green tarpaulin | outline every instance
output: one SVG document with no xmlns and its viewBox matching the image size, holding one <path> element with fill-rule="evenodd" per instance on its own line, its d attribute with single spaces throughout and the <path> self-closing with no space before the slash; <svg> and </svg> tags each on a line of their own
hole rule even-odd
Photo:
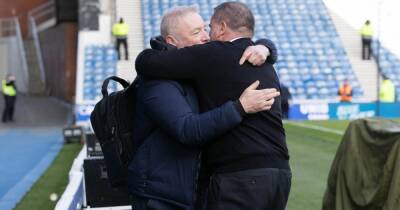
<svg viewBox="0 0 400 210">
<path fill-rule="evenodd" d="M 324 196 L 322 210 L 400 210 L 400 124 L 392 120 L 378 119 L 361 119 L 351 122 L 345 133 L 339 146 L 329 174 L 327 189 Z"/>
</svg>

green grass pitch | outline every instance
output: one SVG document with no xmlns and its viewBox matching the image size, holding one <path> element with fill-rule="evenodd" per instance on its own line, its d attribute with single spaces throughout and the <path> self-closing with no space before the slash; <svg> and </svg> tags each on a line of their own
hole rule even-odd
<svg viewBox="0 0 400 210">
<path fill-rule="evenodd" d="M 337 131 L 341 132 L 345 130 L 349 121 L 309 121 L 295 122 L 291 121 L 284 124 L 287 137 L 287 142 L 290 154 L 290 162 L 293 174 L 291 191 L 288 203 L 287 210 L 321 210 L 322 198 L 325 190 L 328 173 L 338 145 L 341 139 L 341 135 Z M 51 166 L 39 180 L 35 184 L 20 203 L 17 205 L 16 210 L 49 210 L 54 208 L 55 203 L 50 201 L 49 197 L 51 193 L 55 192 L 60 196 L 64 190 L 68 182 L 68 174 L 73 160 L 79 152 L 82 146 L 75 144 L 66 144 Z M 335 132 L 324 131 L 318 130 L 318 127 L 329 128 Z M 307 128 L 310 124 L 314 128 Z M 297 125 L 299 122 L 301 126 Z"/>
</svg>

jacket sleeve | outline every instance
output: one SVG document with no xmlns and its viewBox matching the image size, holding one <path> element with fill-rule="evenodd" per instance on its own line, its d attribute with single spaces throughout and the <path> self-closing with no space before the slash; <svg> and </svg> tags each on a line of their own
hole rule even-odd
<svg viewBox="0 0 400 210">
<path fill-rule="evenodd" d="M 260 39 L 255 42 L 256 45 L 263 45 L 269 49 L 270 50 L 270 54 L 267 59 L 266 62 L 270 64 L 275 64 L 278 58 L 278 52 L 276 46 L 273 41 L 272 41 L 268 39 Z"/>
<path fill-rule="evenodd" d="M 145 110 L 145 114 L 151 119 L 165 132 L 172 137 L 187 145 L 196 146 L 200 146 L 221 135 L 239 124 L 242 120 L 242 116 L 233 102 L 229 101 L 221 106 L 207 112 L 199 114 L 195 113 L 187 102 L 181 90 L 175 85 L 169 82 L 163 81 L 165 82 L 153 82 L 146 84 L 143 88 L 143 95 L 141 96 Z"/>
<path fill-rule="evenodd" d="M 212 55 L 210 55 L 211 44 L 204 44 L 202 45 L 197 45 L 174 50 L 162 51 L 155 50 L 151 49 L 147 49 L 141 52 L 137 57 L 135 63 L 135 67 L 138 74 L 143 76 L 159 78 L 170 79 L 191 79 L 198 78 L 201 74 L 205 74 L 206 69 L 200 67 L 205 66 L 211 65 L 212 60 Z"/>
</svg>

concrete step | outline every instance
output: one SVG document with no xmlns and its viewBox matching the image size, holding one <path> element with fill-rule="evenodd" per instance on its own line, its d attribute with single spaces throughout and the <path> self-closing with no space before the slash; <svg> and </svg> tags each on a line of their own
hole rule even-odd
<svg viewBox="0 0 400 210">
<path fill-rule="evenodd" d="M 144 49 L 143 42 L 143 31 L 141 11 L 142 7 L 141 6 L 141 1 L 134 1 L 116 0 L 116 6 L 115 4 L 116 12 L 116 16 L 119 20 L 120 17 L 124 18 L 125 22 L 129 25 L 128 44 L 129 56 L 129 61 L 122 60 L 118 62 L 117 69 L 117 75 L 118 75 L 128 80 L 132 81 L 136 77 L 136 73 L 135 69 L 134 62 L 138 54 Z"/>
<path fill-rule="evenodd" d="M 330 9 L 330 15 L 334 24 L 336 27 L 338 34 L 341 39 L 343 45 L 348 56 L 354 72 L 359 81 L 364 93 L 364 99 L 370 101 L 377 100 L 377 67 L 376 62 L 372 59 L 368 61 L 361 59 L 361 39 L 358 33 L 358 29 L 356 29 L 349 25 L 345 20 L 340 17 L 334 12 Z"/>
<path fill-rule="evenodd" d="M 127 80 L 131 81 L 131 82 L 135 79 L 136 75 L 135 67 L 134 65 L 134 61 L 126 61 L 122 60 L 117 63 L 117 70 L 118 68 L 117 76 L 118 76 Z"/>
</svg>

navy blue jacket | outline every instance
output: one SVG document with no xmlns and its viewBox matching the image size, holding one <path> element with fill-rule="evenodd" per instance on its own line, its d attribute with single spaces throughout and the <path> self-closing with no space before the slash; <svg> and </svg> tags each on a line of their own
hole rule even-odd
<svg viewBox="0 0 400 210">
<path fill-rule="evenodd" d="M 196 183 L 200 161 L 200 147 L 209 141 L 218 137 L 239 124 L 242 119 L 242 114 L 237 108 L 237 104 L 229 101 L 218 107 L 205 113 L 199 114 L 199 107 L 196 95 L 191 86 L 181 82 L 166 80 L 148 80 L 142 82 L 138 90 L 134 136 L 134 142 L 142 142 L 129 167 L 129 176 L 128 181 L 130 194 L 167 202 L 186 210 L 193 209 L 196 187 Z"/>
</svg>

